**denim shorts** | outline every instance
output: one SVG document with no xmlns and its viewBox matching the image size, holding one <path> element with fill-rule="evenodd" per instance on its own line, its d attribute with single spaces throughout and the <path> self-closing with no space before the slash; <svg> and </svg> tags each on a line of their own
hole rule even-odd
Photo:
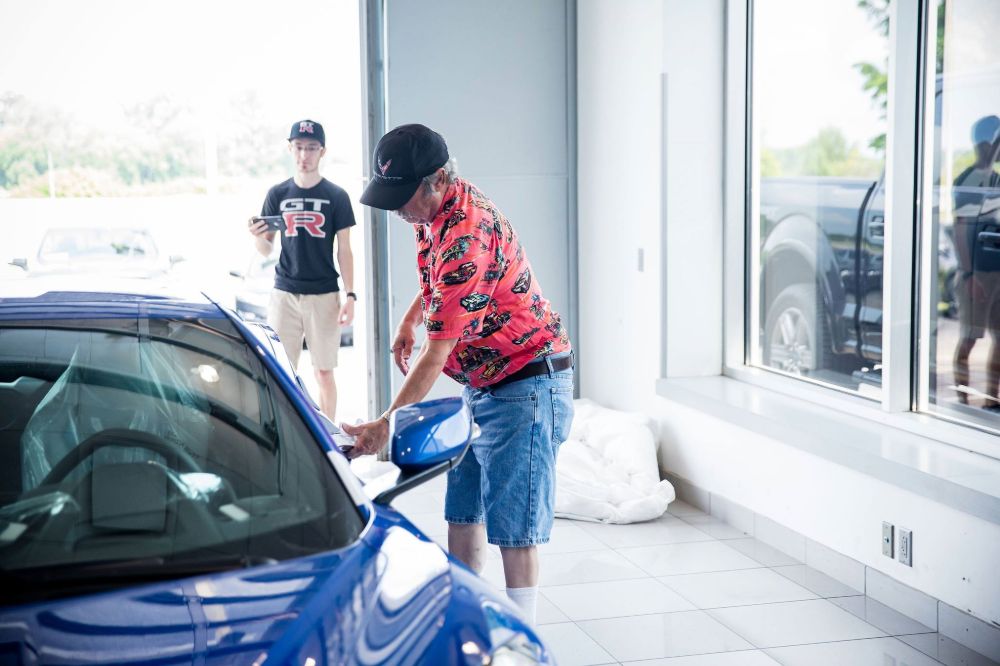
<svg viewBox="0 0 1000 666">
<path fill-rule="evenodd" d="M 553 522 L 556 485 L 556 459 L 559 446 L 568 437 L 573 415 L 573 369 L 552 372 L 505 384 L 497 388 L 485 387 L 481 389 L 466 387 L 464 393 L 481 432 L 459 465 L 448 473 L 445 506 L 446 522 L 461 524 L 485 523 L 488 543 L 504 547 L 523 547 L 548 543 Z M 551 360 L 567 354 L 550 355 Z"/>
</svg>

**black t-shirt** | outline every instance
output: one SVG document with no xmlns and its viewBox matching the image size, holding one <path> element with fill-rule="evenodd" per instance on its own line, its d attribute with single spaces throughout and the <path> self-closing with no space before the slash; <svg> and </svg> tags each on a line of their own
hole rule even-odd
<svg viewBox="0 0 1000 666">
<path fill-rule="evenodd" d="M 262 208 L 262 215 L 282 215 L 287 229 L 281 233 L 281 251 L 276 269 L 275 288 L 297 294 L 319 294 L 339 291 L 338 281 L 339 275 L 334 264 L 333 253 L 334 237 L 338 231 L 356 225 L 349 197 L 345 190 L 325 179 L 312 188 L 304 189 L 295 184 L 293 178 L 270 188 Z"/>
</svg>

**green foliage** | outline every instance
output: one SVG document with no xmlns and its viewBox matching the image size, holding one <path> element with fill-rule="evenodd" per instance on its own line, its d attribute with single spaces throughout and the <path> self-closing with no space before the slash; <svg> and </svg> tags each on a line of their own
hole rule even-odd
<svg viewBox="0 0 1000 666">
<path fill-rule="evenodd" d="M 189 108 L 162 94 L 123 108 L 124 122 L 112 131 L 98 131 L 53 108 L 46 107 L 13 92 L 0 93 L 0 193 L 18 197 L 49 196 L 50 183 L 54 183 L 57 197 L 136 196 L 206 191 L 206 131 L 214 132 L 220 177 L 233 179 L 286 173 L 290 161 L 282 140 L 286 127 L 275 128 L 258 112 L 263 106 L 255 92 L 245 92 L 234 97 L 212 126 Z"/>
<path fill-rule="evenodd" d="M 801 146 L 787 149 L 762 149 L 761 154 L 761 177 L 794 176 L 833 176 L 844 177 L 877 178 L 882 170 L 882 160 L 864 156 L 857 145 L 849 145 L 839 128 L 829 127 L 820 130 L 817 135 Z"/>
<path fill-rule="evenodd" d="M 879 109 L 881 119 L 885 121 L 887 114 L 888 80 L 887 61 L 880 66 L 869 62 L 857 63 L 853 66 L 863 77 L 862 87 L 870 96 L 874 105 Z M 890 0 L 858 0 L 857 6 L 864 11 L 875 25 L 877 31 L 883 38 L 888 39 L 889 31 L 889 8 Z M 868 145 L 878 153 L 884 154 L 886 143 L 886 134 L 882 132 L 871 139 Z"/>
</svg>

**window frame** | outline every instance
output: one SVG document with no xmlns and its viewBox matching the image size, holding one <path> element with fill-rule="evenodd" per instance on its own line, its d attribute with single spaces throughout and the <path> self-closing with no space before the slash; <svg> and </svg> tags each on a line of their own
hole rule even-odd
<svg viewBox="0 0 1000 666">
<path fill-rule="evenodd" d="M 873 399 L 855 391 L 809 379 L 796 378 L 777 371 L 749 365 L 755 318 L 750 306 L 756 242 L 753 188 L 757 182 L 758 148 L 753 142 L 754 112 L 752 82 L 753 0 L 727 2 L 725 36 L 723 239 L 723 376 L 800 399 L 832 406 L 850 416 L 866 418 L 999 459 L 998 437 L 990 431 L 934 413 L 918 411 L 920 392 L 926 390 L 927 364 L 921 361 L 918 335 L 925 329 L 919 308 L 929 284 L 926 270 L 921 270 L 932 239 L 920 238 L 931 209 L 919 198 L 929 190 L 930 169 L 924 169 L 928 132 L 933 133 L 933 100 L 926 97 L 927 85 L 933 91 L 933 31 L 928 26 L 931 0 L 916 3 L 890 2 L 889 73 L 885 183 L 886 226 L 884 275 L 908 275 L 908 279 L 886 279 L 883 285 L 883 377 L 881 398 Z"/>
</svg>

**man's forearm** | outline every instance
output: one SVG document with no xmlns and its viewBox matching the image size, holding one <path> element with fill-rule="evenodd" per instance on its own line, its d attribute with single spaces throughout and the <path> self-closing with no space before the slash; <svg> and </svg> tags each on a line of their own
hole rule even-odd
<svg viewBox="0 0 1000 666">
<path fill-rule="evenodd" d="M 449 355 L 458 340 L 429 340 L 422 347 L 415 363 L 407 374 L 404 382 L 399 392 L 393 401 L 389 411 L 392 411 L 402 406 L 420 401 L 425 397 L 442 371 Z"/>
<path fill-rule="evenodd" d="M 421 305 L 422 299 L 422 293 L 418 292 L 416 296 L 404 314 L 403 321 L 412 325 L 417 326 L 421 324 L 423 320 L 422 309 Z"/>
<path fill-rule="evenodd" d="M 255 236 L 255 245 L 258 252 L 262 255 L 266 257 L 270 255 L 273 249 L 273 245 L 272 241 L 263 236 Z"/>
<path fill-rule="evenodd" d="M 353 253 L 349 250 L 338 253 L 338 262 L 342 279 L 344 284 L 345 292 L 354 292 L 353 275 Z"/>
</svg>

